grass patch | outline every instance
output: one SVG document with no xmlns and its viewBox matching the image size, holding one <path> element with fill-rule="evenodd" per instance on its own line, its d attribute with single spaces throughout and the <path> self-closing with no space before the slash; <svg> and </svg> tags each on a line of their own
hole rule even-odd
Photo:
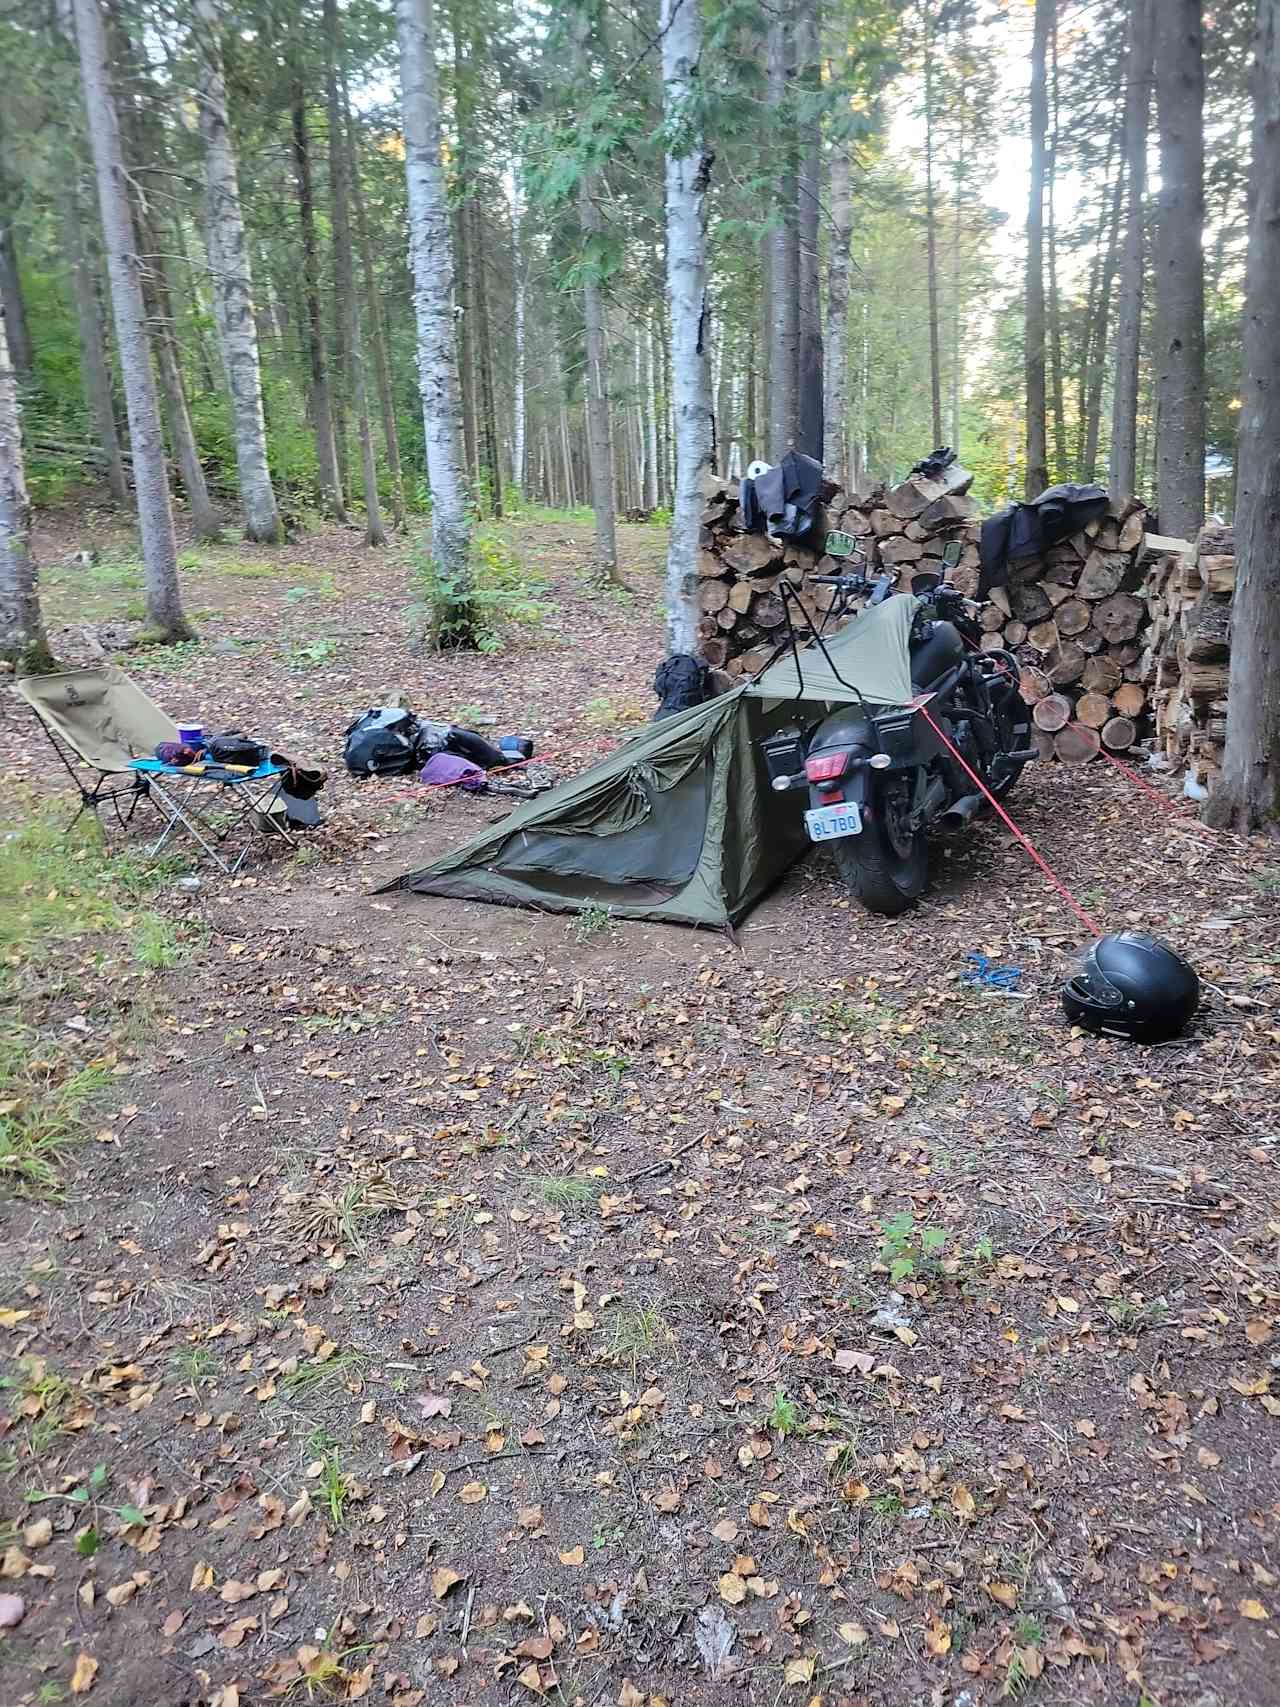
<svg viewBox="0 0 1280 1707">
<path fill-rule="evenodd" d="M 0 1028 L 0 1083 L 5 1089 L 0 1101 L 0 1192 L 45 1196 L 57 1193 L 60 1167 L 69 1151 L 86 1137 L 82 1117 L 87 1106 L 111 1084 L 111 1073 L 104 1065 L 77 1063 L 63 1048 L 41 1041 L 37 1034 L 19 1026 Z"/>
<path fill-rule="evenodd" d="M 33 1356 L 21 1358 L 16 1375 L 0 1377 L 0 1390 L 14 1396 L 10 1409 L 15 1418 L 25 1423 L 28 1455 L 33 1460 L 42 1457 L 62 1433 L 71 1412 L 73 1393 L 70 1384 L 47 1364 L 45 1359 Z"/>
<path fill-rule="evenodd" d="M 596 1182 L 573 1176 L 544 1176 L 532 1181 L 535 1190 L 544 1203 L 553 1208 L 582 1210 L 596 1203 L 600 1188 Z"/>
<path fill-rule="evenodd" d="M 195 1388 L 211 1382 L 215 1377 L 217 1369 L 217 1359 L 208 1347 L 198 1343 L 175 1350 L 170 1360 L 171 1366 L 186 1384 Z"/>
<path fill-rule="evenodd" d="M 608 1355 L 612 1359 L 629 1361 L 634 1369 L 643 1359 L 669 1355 L 675 1350 L 676 1336 L 666 1319 L 654 1305 L 647 1303 L 617 1311 L 612 1320 Z"/>
<path fill-rule="evenodd" d="M 592 905 L 582 910 L 574 920 L 570 927 L 571 932 L 579 941 L 586 941 L 610 931 L 613 926 L 612 908 Z"/>
<path fill-rule="evenodd" d="M 354 1174 L 339 1189 L 330 1191 L 290 1193 L 287 1202 L 290 1235 L 324 1246 L 340 1244 L 357 1253 L 363 1253 L 365 1228 L 379 1216 L 415 1207 L 416 1199 L 404 1196 L 391 1182 L 380 1175 L 363 1176 Z"/>
<path fill-rule="evenodd" d="M 775 1393 L 772 1406 L 765 1419 L 765 1426 L 785 1438 L 800 1431 L 804 1424 L 804 1419 L 799 1406 L 787 1396 L 783 1388 L 778 1388 Z"/>
<path fill-rule="evenodd" d="M 323 1362 L 308 1361 L 281 1376 L 278 1385 L 280 1391 L 294 1403 L 303 1403 L 324 1393 L 339 1383 L 358 1388 L 368 1367 L 369 1359 L 364 1352 L 352 1348 L 336 1352 Z"/>
</svg>

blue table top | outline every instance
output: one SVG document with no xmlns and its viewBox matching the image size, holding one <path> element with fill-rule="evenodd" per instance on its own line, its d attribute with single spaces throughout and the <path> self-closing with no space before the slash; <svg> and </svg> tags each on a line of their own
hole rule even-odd
<svg viewBox="0 0 1280 1707">
<path fill-rule="evenodd" d="M 284 774 L 284 768 L 266 760 L 250 772 L 233 772 L 211 760 L 203 761 L 208 771 L 202 772 L 191 767 L 176 766 L 155 758 L 141 758 L 130 760 L 130 768 L 149 774 L 162 774 L 194 780 L 205 780 L 223 785 L 230 785 L 266 779 Z"/>
</svg>

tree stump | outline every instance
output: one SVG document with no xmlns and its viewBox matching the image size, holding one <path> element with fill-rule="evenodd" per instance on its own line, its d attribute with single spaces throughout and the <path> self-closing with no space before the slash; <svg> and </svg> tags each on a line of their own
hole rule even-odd
<svg viewBox="0 0 1280 1707">
<path fill-rule="evenodd" d="M 1054 735 L 1054 752 L 1060 762 L 1077 765 L 1089 762 L 1097 755 L 1101 746 L 1101 738 L 1098 731 L 1079 723 L 1070 723 Z"/>
</svg>

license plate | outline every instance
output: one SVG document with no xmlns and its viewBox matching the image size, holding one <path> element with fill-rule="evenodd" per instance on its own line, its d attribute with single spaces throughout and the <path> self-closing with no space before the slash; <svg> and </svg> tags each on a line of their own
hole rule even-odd
<svg viewBox="0 0 1280 1707">
<path fill-rule="evenodd" d="M 810 840 L 817 843 L 859 834 L 862 829 L 860 806 L 853 802 L 844 802 L 807 810 L 805 814 L 806 827 Z"/>
</svg>

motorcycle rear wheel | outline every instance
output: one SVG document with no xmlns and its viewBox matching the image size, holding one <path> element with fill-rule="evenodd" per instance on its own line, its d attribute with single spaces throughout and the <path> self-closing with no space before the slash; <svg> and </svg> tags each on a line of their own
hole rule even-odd
<svg viewBox="0 0 1280 1707">
<path fill-rule="evenodd" d="M 908 910 L 924 892 L 928 879 L 928 847 L 924 828 L 912 831 L 905 821 L 906 803 L 882 795 L 859 835 L 831 842 L 831 849 L 838 872 L 844 882 L 869 911 L 885 916 L 896 916 Z"/>
</svg>

